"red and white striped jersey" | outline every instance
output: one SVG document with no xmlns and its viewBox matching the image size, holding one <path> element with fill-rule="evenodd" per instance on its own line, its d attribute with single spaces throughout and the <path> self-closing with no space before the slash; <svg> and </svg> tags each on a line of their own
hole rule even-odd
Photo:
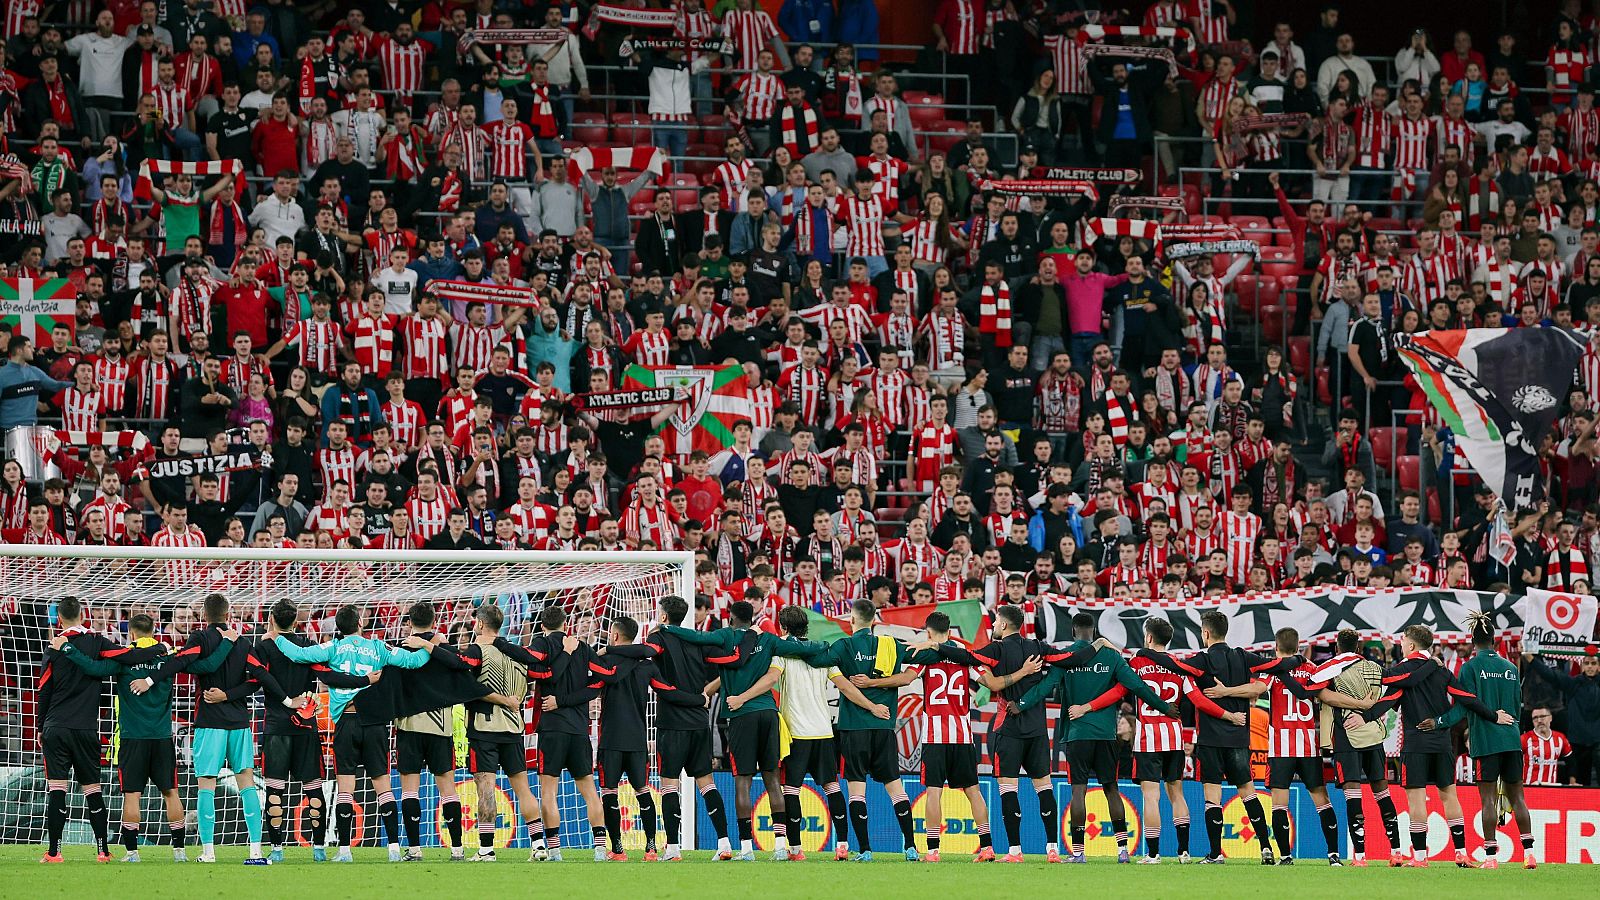
<svg viewBox="0 0 1600 900">
<path fill-rule="evenodd" d="M 338 324 L 331 320 L 301 319 L 284 338 L 286 345 L 297 347 L 300 365 L 331 376 L 337 374 L 338 360 L 338 350 L 341 345 Z"/>
<path fill-rule="evenodd" d="M 881 158 L 874 156 L 857 157 L 858 166 L 874 173 L 875 179 L 872 184 L 871 196 L 882 200 L 885 213 L 892 214 L 899 210 L 900 190 L 900 182 L 909 170 L 909 164 L 894 157 L 885 155 Z M 913 308 L 915 308 L 915 299 L 913 295 Z"/>
<path fill-rule="evenodd" d="M 1427 258 L 1422 253 L 1414 254 L 1402 272 L 1402 286 L 1403 291 L 1425 306 L 1443 295 L 1446 283 L 1459 276 L 1458 268 L 1452 258 L 1443 253 L 1436 252 Z"/>
<path fill-rule="evenodd" d="M 1426 118 L 1411 119 L 1402 115 L 1394 120 L 1395 148 L 1394 164 L 1396 169 L 1428 169 L 1429 152 L 1432 134 L 1432 123 Z"/>
<path fill-rule="evenodd" d="M 652 541 L 658 549 L 667 550 L 675 549 L 677 545 L 677 530 L 671 521 L 667 508 L 659 502 L 653 505 L 647 505 L 637 500 L 623 514 L 621 525 L 623 533 L 631 540 L 637 542 L 645 540 Z"/>
<path fill-rule="evenodd" d="M 1196 529 L 1189 530 L 1184 534 L 1182 542 L 1187 557 L 1196 563 L 1205 558 L 1218 549 L 1227 549 L 1225 536 L 1221 532 L 1219 528 L 1214 525 L 1208 534 L 1202 534 Z"/>
<path fill-rule="evenodd" d="M 1087 58 L 1081 42 L 1064 35 L 1048 35 L 1043 40 L 1056 77 L 1056 90 L 1063 94 L 1093 94 L 1093 85 L 1087 74 Z"/>
<path fill-rule="evenodd" d="M 875 450 L 868 443 L 854 453 L 842 447 L 835 447 L 822 455 L 830 472 L 839 463 L 850 463 L 850 476 L 851 484 L 878 484 L 878 456 L 882 456 L 882 450 Z M 872 424 L 865 420 L 859 420 L 859 424 L 869 432 L 872 431 Z"/>
<path fill-rule="evenodd" d="M 944 552 L 930 542 L 914 543 L 908 539 L 902 538 L 885 542 L 883 546 L 893 562 L 896 569 L 907 562 L 916 563 L 919 569 L 919 577 L 923 580 L 930 580 L 937 576 L 943 567 Z"/>
<path fill-rule="evenodd" d="M 141 356 L 131 366 L 130 388 L 135 392 L 132 411 L 135 417 L 164 420 L 170 415 L 171 389 L 176 380 L 177 370 L 175 362 L 169 357 L 158 362 L 148 356 Z"/>
<path fill-rule="evenodd" d="M 984 9 L 980 0 L 945 0 L 937 11 L 935 20 L 944 31 L 949 53 L 953 55 L 976 55 L 979 51 Z"/>
<path fill-rule="evenodd" d="M 350 486 L 353 493 L 357 485 L 359 474 L 365 472 L 368 465 L 366 453 L 348 442 L 343 448 L 321 447 L 315 453 L 324 493 L 328 492 L 336 481 L 344 481 Z"/>
<path fill-rule="evenodd" d="M 1370 101 L 1360 105 L 1356 111 L 1355 124 L 1355 136 L 1357 151 L 1356 165 L 1370 168 L 1387 169 L 1395 148 L 1396 130 L 1394 121 L 1382 108 L 1376 108 Z"/>
<path fill-rule="evenodd" d="M 1318 740 L 1318 713 L 1314 700 L 1299 698 L 1285 687 L 1279 678 L 1271 677 L 1269 689 L 1270 707 L 1269 756 L 1273 758 L 1291 758 L 1320 757 L 1321 753 Z M 1296 678 L 1303 684 L 1313 681 L 1317 666 L 1303 663 L 1290 672 L 1288 677 Z"/>
<path fill-rule="evenodd" d="M 204 533 L 197 525 L 190 524 L 185 532 L 175 532 L 169 527 L 164 526 L 153 535 L 150 541 L 151 547 L 189 549 L 204 548 L 208 546 Z M 170 584 L 188 584 L 192 585 L 201 583 L 203 563 L 191 559 L 167 560 L 163 565 Z"/>
<path fill-rule="evenodd" d="M 1548 737 L 1541 737 L 1533 730 L 1522 735 L 1522 745 L 1524 757 L 1523 784 L 1531 786 L 1558 786 L 1558 761 L 1569 755 L 1573 748 L 1565 735 L 1553 730 Z"/>
<path fill-rule="evenodd" d="M 42 12 L 43 0 L 12 0 L 6 7 L 3 22 L 3 32 L 0 37 L 8 39 L 21 33 L 25 19 L 40 16 Z"/>
<path fill-rule="evenodd" d="M 528 506 L 520 502 L 506 510 L 505 515 L 515 524 L 519 538 L 525 541 L 530 541 L 548 534 L 555 520 L 555 510 L 542 503 L 534 503 Z"/>
<path fill-rule="evenodd" d="M 491 151 L 490 177 L 522 180 L 527 178 L 528 158 L 528 143 L 534 136 L 531 128 L 524 122 L 502 119 L 488 127 Z"/>
<path fill-rule="evenodd" d="M 906 394 L 911 381 L 904 370 L 898 369 L 887 373 L 876 369 L 868 379 L 868 385 L 876 396 L 879 409 L 883 422 L 891 431 L 898 430 L 907 423 L 907 413 Z"/>
<path fill-rule="evenodd" d="M 822 457 L 814 451 L 802 452 L 792 448 L 776 454 L 767 466 L 767 472 L 777 478 L 780 484 L 792 484 L 790 468 L 795 461 L 802 460 L 810 466 L 810 483 L 820 487 L 824 485 L 825 463 Z M 751 508 L 747 506 L 747 512 Z"/>
<path fill-rule="evenodd" d="M 1253 513 L 1238 514 L 1231 511 L 1224 511 L 1219 518 L 1219 529 L 1227 543 L 1228 559 L 1227 573 L 1231 583 L 1246 584 L 1249 567 L 1254 560 L 1255 546 L 1262 527 L 1262 520 Z"/>
<path fill-rule="evenodd" d="M 1101 576 L 1108 587 L 1113 587 L 1119 584 L 1124 584 L 1131 587 L 1140 583 L 1150 583 L 1149 574 L 1138 565 L 1130 566 L 1124 566 L 1120 562 L 1102 571 Z"/>
<path fill-rule="evenodd" d="M 1453 119 L 1443 115 L 1431 117 L 1435 141 L 1434 158 L 1441 159 L 1447 146 L 1455 146 L 1460 150 L 1462 160 L 1470 166 L 1475 158 L 1475 145 L 1474 140 L 1476 133 L 1472 124 L 1464 119 Z"/>
<path fill-rule="evenodd" d="M 554 455 L 568 448 L 569 442 L 568 438 L 569 426 L 559 422 L 553 426 L 548 426 L 541 422 L 531 426 L 535 434 L 536 447 L 539 451 L 550 455 Z M 597 494 L 595 500 L 595 505 L 604 510 L 606 502 L 606 498 Z"/>
<path fill-rule="evenodd" d="M 928 219 L 921 219 L 914 224 L 902 229 L 902 242 L 909 243 L 912 248 L 914 261 L 937 264 L 947 264 L 949 251 L 940 245 L 938 238 L 939 223 Z M 956 235 L 960 232 L 952 225 L 945 226 L 948 235 Z M 916 309 L 916 303 L 911 308 Z"/>
<path fill-rule="evenodd" d="M 102 394 L 104 409 L 111 411 L 120 411 L 124 406 L 131 366 L 125 357 L 114 361 L 103 357 L 94 357 L 93 366 L 97 390 Z"/>
<path fill-rule="evenodd" d="M 1187 15 L 1195 21 L 1195 37 L 1201 44 L 1214 45 L 1229 41 L 1227 17 L 1215 14 L 1211 3 L 1190 1 L 1187 5 Z"/>
<path fill-rule="evenodd" d="M 1594 391 L 1600 389 L 1600 351 L 1597 351 L 1591 339 L 1594 331 L 1593 327 L 1582 327 L 1576 330 L 1585 337 L 1585 348 L 1580 360 L 1578 370 L 1579 382 L 1591 396 L 1595 396 Z"/>
<path fill-rule="evenodd" d="M 1566 264 L 1558 259 L 1544 259 L 1534 258 L 1523 263 L 1522 271 L 1517 272 L 1517 280 L 1525 283 L 1529 272 L 1538 271 L 1543 272 L 1547 285 L 1557 288 L 1566 283 Z M 1540 231 L 1549 231 L 1555 227 L 1539 224 Z M 1558 208 L 1554 211 L 1558 222 L 1563 212 Z M 1531 203 L 1530 210 L 1538 210 L 1538 203 Z M 1541 210 L 1541 222 L 1545 212 Z"/>
<path fill-rule="evenodd" d="M 1558 119 L 1558 129 L 1566 135 L 1566 149 L 1570 157 L 1582 159 L 1590 157 L 1600 143 L 1600 112 L 1594 109 L 1584 110 L 1573 108 L 1561 113 Z"/>
<path fill-rule="evenodd" d="M 967 667 L 946 661 L 921 667 L 921 676 L 923 684 L 923 709 L 921 723 L 922 744 L 972 744 L 971 720 L 972 675 Z"/>
<path fill-rule="evenodd" d="M 769 14 L 758 7 L 748 11 L 729 9 L 722 19 L 723 34 L 733 40 L 737 56 L 736 69 L 751 70 L 756 68 L 758 54 L 780 33 Z"/>
<path fill-rule="evenodd" d="M 455 370 L 470 368 L 476 374 L 481 374 L 488 369 L 493 350 L 506 341 L 506 332 L 503 327 L 495 325 L 476 326 L 466 322 L 457 322 L 451 326 Z"/>
<path fill-rule="evenodd" d="M 179 124 L 183 123 L 192 103 L 187 89 L 175 82 L 169 86 L 157 82 L 150 92 L 154 97 L 157 109 L 162 115 L 165 122 Z"/>
<path fill-rule="evenodd" d="M 820 367 L 808 368 L 803 365 L 797 365 L 786 370 L 780 375 L 777 387 L 783 400 L 795 404 L 799 412 L 799 422 L 808 425 L 820 425 L 827 390 L 828 372 Z"/>
<path fill-rule="evenodd" d="M 735 213 L 742 211 L 745 197 L 745 187 L 748 174 L 754 163 L 748 159 L 743 159 L 736 163 L 731 160 L 722 161 L 714 170 L 715 182 L 721 193 L 722 209 Z M 705 216 L 709 221 L 715 217 Z"/>
<path fill-rule="evenodd" d="M 341 533 L 348 531 L 348 513 L 351 507 L 347 504 L 341 507 L 334 507 L 324 504 L 318 504 L 309 514 L 305 522 L 311 530 Z"/>
<path fill-rule="evenodd" d="M 1181 751 L 1184 743 L 1181 724 L 1178 719 L 1164 715 L 1141 701 L 1137 703 L 1138 709 L 1133 745 L 1134 753 Z M 1134 655 L 1129 662 L 1135 673 L 1165 702 L 1174 707 L 1194 687 L 1187 677 L 1172 672 L 1156 663 L 1152 658 L 1140 653 Z"/>
<path fill-rule="evenodd" d="M 803 310 L 799 314 L 802 319 L 815 325 L 826 335 L 834 321 L 841 320 L 846 323 L 848 330 L 848 339 L 852 344 L 861 342 L 874 327 L 871 318 L 861 306 L 852 303 L 842 308 L 831 303 Z"/>
<path fill-rule="evenodd" d="M 60 397 L 64 428 L 69 431 L 99 431 L 99 416 L 105 412 L 104 395 L 98 390 L 92 389 L 88 392 L 79 391 L 76 387 L 69 387 L 61 392 Z"/>
<path fill-rule="evenodd" d="M 408 98 L 421 89 L 427 45 L 420 40 L 413 40 L 409 45 L 402 45 L 385 35 L 380 35 L 377 39 L 376 57 L 379 64 L 383 86 L 404 98 Z"/>
<path fill-rule="evenodd" d="M 651 366 L 664 366 L 668 364 L 671 348 L 671 336 L 665 331 L 652 333 L 644 328 L 634 332 L 621 347 L 623 353 L 642 365 Z"/>
<path fill-rule="evenodd" d="M 709 12 L 705 8 L 690 14 L 679 5 L 674 29 L 675 36 L 679 38 L 708 38 L 715 35 L 719 27 Z M 715 56 L 702 51 L 690 51 L 686 57 L 692 64 L 696 59 L 707 56 Z"/>
<path fill-rule="evenodd" d="M 871 256 L 880 257 L 884 255 L 883 229 L 887 216 L 886 203 L 876 192 L 868 200 L 862 200 L 856 197 L 846 197 L 840 203 L 838 219 L 846 228 L 848 241 L 845 253 L 846 257 Z"/>
<path fill-rule="evenodd" d="M 399 403 L 385 402 L 381 408 L 385 420 L 389 425 L 395 443 L 408 447 L 416 447 L 420 438 L 420 429 L 425 420 L 421 405 L 413 401 L 403 400 Z"/>
<path fill-rule="evenodd" d="M 752 125 L 770 120 L 784 96 L 784 86 L 778 76 L 769 71 L 764 73 L 758 71 L 747 74 L 739 81 L 737 90 L 742 101 L 744 122 Z"/>
<path fill-rule="evenodd" d="M 450 504 L 443 492 L 437 493 L 433 501 L 425 501 L 419 496 L 414 496 L 403 505 L 411 517 L 411 530 L 419 545 L 441 532 L 447 527 Z"/>
<path fill-rule="evenodd" d="M 443 320 L 437 317 L 425 318 L 415 315 L 408 315 L 400 322 L 400 332 L 404 335 L 407 351 L 405 373 L 408 378 L 437 378 L 442 380 L 448 378 L 447 343 L 447 332 Z"/>
<path fill-rule="evenodd" d="M 1204 119 L 1208 123 L 1214 123 L 1221 119 L 1230 99 L 1240 93 L 1240 86 L 1236 79 L 1230 77 L 1225 79 L 1213 77 L 1200 91 L 1199 100 Z"/>
</svg>

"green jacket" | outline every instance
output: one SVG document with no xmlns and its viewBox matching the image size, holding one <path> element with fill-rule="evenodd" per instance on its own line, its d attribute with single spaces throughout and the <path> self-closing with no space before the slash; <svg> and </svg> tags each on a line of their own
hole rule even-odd
<svg viewBox="0 0 1600 900">
<path fill-rule="evenodd" d="M 939 660 L 937 650 L 929 650 L 919 654 L 912 654 L 903 641 L 894 640 L 895 656 L 890 671 L 884 672 L 875 669 L 878 639 L 870 630 L 860 630 L 834 641 L 825 653 L 805 659 L 810 665 L 837 667 L 843 676 L 865 675 L 877 677 L 890 677 L 900 673 L 909 663 L 933 663 Z M 852 702 L 841 700 L 836 730 L 892 730 L 896 723 L 895 718 L 879 719 L 863 708 Z M 898 687 L 867 687 L 860 690 L 871 703 L 886 705 L 892 713 L 897 709 Z"/>
<path fill-rule="evenodd" d="M 1102 647 L 1087 664 L 1072 669 L 1053 665 L 1048 674 L 1017 703 L 1024 711 L 1058 693 L 1057 699 L 1063 708 L 1057 724 L 1055 739 L 1057 743 L 1092 740 L 1112 740 L 1116 738 L 1117 701 L 1124 694 L 1115 688 L 1123 687 L 1156 709 L 1166 709 L 1166 704 L 1133 670 L 1116 650 Z M 1100 698 L 1105 705 L 1076 720 L 1068 720 L 1066 706 L 1092 703 Z"/>
<path fill-rule="evenodd" d="M 721 666 L 721 693 L 725 698 L 745 692 L 770 671 L 773 656 L 808 657 L 827 651 L 829 645 L 814 641 L 799 641 L 777 637 L 767 632 L 744 628 L 726 628 L 705 632 L 665 624 L 662 630 L 678 637 L 688 644 L 716 648 L 724 651 L 722 656 L 708 656 L 706 661 Z M 737 710 L 725 709 L 726 718 L 736 718 L 755 711 L 778 709 L 769 690 L 747 701 Z"/>
<path fill-rule="evenodd" d="M 1463 665 L 1456 679 L 1463 689 L 1470 691 L 1492 710 L 1509 712 L 1515 719 L 1521 706 L 1522 695 L 1518 669 L 1492 649 L 1483 649 L 1476 651 Z M 1469 757 L 1477 758 L 1504 752 L 1522 752 L 1521 739 L 1516 725 L 1501 725 L 1496 721 L 1473 715 L 1468 720 Z M 1469 711 L 1464 705 L 1456 702 L 1447 713 L 1439 718 L 1436 727 L 1446 730 L 1466 717 Z"/>
<path fill-rule="evenodd" d="M 174 679 L 168 678 L 156 679 L 149 690 L 142 694 L 133 693 L 129 685 L 152 675 L 165 663 L 165 657 L 157 657 L 140 664 L 125 666 L 113 660 L 88 658 L 69 642 L 63 648 L 63 655 L 91 675 L 101 676 L 116 675 L 116 702 L 115 735 L 117 740 L 170 739 L 172 735 L 172 699 Z M 231 651 L 232 641 L 223 640 L 213 652 L 189 667 L 190 672 L 214 671 Z"/>
</svg>

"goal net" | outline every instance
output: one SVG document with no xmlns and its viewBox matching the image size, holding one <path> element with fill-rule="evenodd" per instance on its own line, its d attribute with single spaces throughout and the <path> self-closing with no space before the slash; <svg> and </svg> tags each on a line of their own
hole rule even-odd
<svg viewBox="0 0 1600 900">
<path fill-rule="evenodd" d="M 0 558 L 0 817 L 0 843 L 38 843 L 44 839 L 46 789 L 35 702 L 45 651 L 58 631 L 57 602 L 72 595 L 85 603 L 87 627 L 125 644 L 129 617 L 142 613 L 152 616 L 158 639 L 177 649 L 200 624 L 203 597 L 216 591 L 230 598 L 230 620 L 245 642 L 260 639 L 270 607 L 285 598 L 299 606 L 301 630 L 314 640 L 332 639 L 336 611 L 349 604 L 361 609 L 367 635 L 397 642 L 406 636 L 405 612 L 419 599 L 433 602 L 437 629 L 456 647 L 471 641 L 473 611 L 488 603 L 504 612 L 503 635 L 518 642 L 538 629 L 537 616 L 552 603 L 568 613 L 568 633 L 595 645 L 605 644 L 611 619 L 626 614 L 648 628 L 664 595 L 693 596 L 692 554 L 664 552 L 449 551 L 198 549 L 7 546 Z M 191 752 L 197 698 L 192 677 L 178 675 L 173 694 L 173 730 L 179 763 L 178 779 L 193 842 L 196 792 Z M 107 679 L 101 697 L 102 779 L 115 837 L 123 803 L 116 771 L 115 678 Z M 246 840 L 234 779 L 225 772 L 217 788 L 217 843 L 232 844 Z M 560 788 L 564 845 L 581 847 L 590 841 L 582 801 L 568 778 Z M 499 778 L 497 846 L 525 846 L 526 838 L 508 782 Z M 459 735 L 455 779 L 462 795 L 465 843 L 476 846 L 476 795 Z M 357 836 L 360 843 L 382 844 L 382 832 L 369 783 L 358 780 Z M 434 782 L 423 774 L 424 846 L 447 845 Z M 144 841 L 167 842 L 161 795 L 150 787 L 141 799 Z M 291 784 L 286 799 L 291 814 L 289 842 L 310 845 L 303 786 Z M 626 846 L 643 848 L 634 794 L 626 784 L 620 790 Z M 66 842 L 92 843 L 81 795 L 74 786 Z M 322 694 L 320 722 L 328 795 L 332 797 L 332 727 Z M 531 780 L 537 795 L 537 739 L 529 725 L 525 738 Z M 649 735 L 652 786 L 659 785 L 653 729 Z M 263 694 L 252 696 L 258 749 Z M 596 733 L 599 701 L 591 704 L 591 737 Z M 524 704 L 524 721 L 532 723 L 534 698 Z M 398 773 L 391 772 L 394 792 L 399 793 Z"/>
</svg>

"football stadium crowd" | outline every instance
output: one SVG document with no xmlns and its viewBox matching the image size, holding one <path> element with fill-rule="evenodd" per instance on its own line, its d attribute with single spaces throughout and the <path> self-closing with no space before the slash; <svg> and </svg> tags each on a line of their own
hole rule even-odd
<svg viewBox="0 0 1600 900">
<path fill-rule="evenodd" d="M 0 27 L 0 259 L 7 300 L 64 303 L 53 320 L 24 314 L 0 328 L 1 533 L 7 543 L 200 548 L 693 550 L 705 632 L 733 622 L 777 632 L 793 606 L 831 617 L 970 598 L 1029 611 L 1042 596 L 1174 598 L 1332 586 L 1589 591 L 1600 545 L 1596 422 L 1600 351 L 1587 349 L 1551 432 L 1535 436 L 1544 503 L 1511 510 L 1474 471 L 1395 348 L 1397 335 L 1482 327 L 1600 329 L 1600 19 L 1570 0 L 1511 31 L 1434 34 L 1399 23 L 1388 45 L 1357 47 L 1333 2 L 1275 19 L 1226 0 L 1162 0 L 1135 12 L 1016 0 L 926 0 L 927 46 L 882 43 L 876 6 L 867 0 L 530 2 L 207 0 L 9 0 Z M 1549 784 L 1593 784 L 1600 704 L 1593 659 L 1539 663 L 1515 707 Z M 181 646 L 213 611 L 198 598 L 153 628 Z M 477 621 L 469 611 L 439 627 L 466 646 Z M 1465 645 L 1432 648 L 1454 670 L 1473 655 Z M 128 637 L 130 609 L 94 626 Z M 363 611 L 393 630 L 405 611 Z M 1403 665 L 1397 644 L 1361 651 Z"/>
</svg>

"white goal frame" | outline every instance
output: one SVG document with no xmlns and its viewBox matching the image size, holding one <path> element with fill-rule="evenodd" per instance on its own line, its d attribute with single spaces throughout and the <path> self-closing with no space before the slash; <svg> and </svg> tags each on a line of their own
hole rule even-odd
<svg viewBox="0 0 1600 900">
<path fill-rule="evenodd" d="M 391 549 L 349 550 L 308 549 L 121 547 L 70 545 L 0 545 L 0 597 L 9 595 L 9 569 L 16 561 L 39 560 L 134 562 L 151 564 L 183 562 L 210 563 L 246 562 L 281 563 L 407 564 L 414 563 L 486 565 L 529 564 L 601 567 L 620 563 L 677 567 L 675 592 L 689 603 L 685 627 L 694 627 L 695 554 L 688 551 L 617 551 L 395 550 Z M 678 775 L 680 796 L 688 802 L 680 824 L 681 845 L 694 848 L 698 808 L 690 799 L 698 796 L 694 780 L 680 771 Z M 58 587 L 32 586 L 30 593 L 65 595 L 77 588 L 67 582 Z M 468 597 L 481 592 L 482 584 L 464 584 L 450 596 Z M 202 583 L 181 589 L 198 596 L 215 589 Z M 96 597 L 86 594 L 82 599 L 94 606 Z M 304 600 L 303 592 L 296 597 L 291 587 L 290 598 Z M 642 627 L 638 639 L 642 641 L 648 631 Z M 415 599 L 431 599 L 424 593 L 418 593 Z M 653 624 L 653 615 L 640 625 Z"/>
</svg>

